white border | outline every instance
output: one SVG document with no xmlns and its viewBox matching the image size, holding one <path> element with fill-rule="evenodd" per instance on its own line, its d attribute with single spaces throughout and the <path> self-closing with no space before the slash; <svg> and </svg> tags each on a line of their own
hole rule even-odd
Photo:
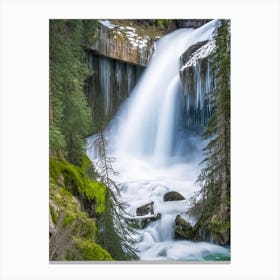
<svg viewBox="0 0 280 280">
<path fill-rule="evenodd" d="M 1 2 L 1 168 L 1 180 L 0 207 L 1 212 L 0 279 L 65 279 L 69 280 L 74 279 L 162 279 L 280 279 L 279 256 L 279 113 L 279 1 L 123 1 L 14 1 L 8 0 Z M 82 265 L 50 265 L 48 259 L 48 18 L 122 18 L 231 18 L 232 22 L 232 257 L 231 264 L 221 265 L 136 265 L 102 265 L 96 264 Z"/>
</svg>

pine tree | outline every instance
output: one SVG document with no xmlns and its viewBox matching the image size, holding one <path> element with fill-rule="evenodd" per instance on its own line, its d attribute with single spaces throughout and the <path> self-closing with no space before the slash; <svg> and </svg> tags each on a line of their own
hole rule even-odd
<svg viewBox="0 0 280 280">
<path fill-rule="evenodd" d="M 213 233 L 220 236 L 216 242 L 222 244 L 229 243 L 230 227 L 230 40 L 229 21 L 225 20 L 221 20 L 220 24 L 216 30 L 215 39 L 216 48 L 213 56 L 215 81 L 215 88 L 210 97 L 213 103 L 214 108 L 213 113 L 205 127 L 203 135 L 204 139 L 208 140 L 208 144 L 204 149 L 204 158 L 203 162 L 205 165 L 200 174 L 197 181 L 202 187 L 198 197 L 199 198 L 190 212 L 196 216 L 198 220 L 196 228 L 201 229 L 208 233 Z"/>
<path fill-rule="evenodd" d="M 85 137 L 90 134 L 92 122 L 90 109 L 87 103 L 84 91 L 83 92 L 85 80 L 91 73 L 85 61 L 86 55 L 82 45 L 89 45 L 92 39 L 90 35 L 94 33 L 96 21 L 68 20 L 50 20 L 50 148 L 51 154 L 64 156 L 71 162 L 75 164 L 79 164 L 85 143 Z"/>
<path fill-rule="evenodd" d="M 121 202 L 118 186 L 110 177 L 117 174 L 112 167 L 113 158 L 107 156 L 106 145 L 106 140 L 104 134 L 102 120 L 100 123 L 100 128 L 98 142 L 99 151 L 98 168 L 101 181 L 105 183 L 108 186 L 106 200 L 106 207 L 104 212 L 98 221 L 99 228 L 101 228 L 100 232 L 97 237 L 97 240 L 100 245 L 108 251 L 115 260 L 128 260 L 137 259 L 136 250 L 131 246 L 134 240 L 132 236 L 133 231 L 130 226 L 130 221 L 125 217 L 127 214 L 124 208 L 125 204 Z"/>
</svg>

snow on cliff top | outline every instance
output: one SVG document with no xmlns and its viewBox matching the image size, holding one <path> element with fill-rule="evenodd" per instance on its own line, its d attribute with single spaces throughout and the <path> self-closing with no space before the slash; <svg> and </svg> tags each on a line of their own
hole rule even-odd
<svg viewBox="0 0 280 280">
<path fill-rule="evenodd" d="M 215 48 L 215 44 L 214 40 L 212 40 L 206 43 L 206 44 L 202 46 L 193 53 L 190 58 L 187 62 L 187 63 L 182 66 L 180 70 L 181 71 L 188 67 L 193 66 L 195 65 L 198 59 L 201 59 L 208 56 L 211 52 L 212 53 Z"/>
<path fill-rule="evenodd" d="M 100 23 L 104 26 L 108 28 L 113 30 L 113 34 L 116 36 L 121 36 L 125 35 L 129 42 L 132 46 L 134 48 L 142 48 L 147 47 L 147 44 L 150 39 L 150 37 L 148 36 L 141 36 L 136 33 L 136 29 L 132 27 L 128 26 L 122 26 L 113 24 L 108 20 L 99 20 Z"/>
</svg>

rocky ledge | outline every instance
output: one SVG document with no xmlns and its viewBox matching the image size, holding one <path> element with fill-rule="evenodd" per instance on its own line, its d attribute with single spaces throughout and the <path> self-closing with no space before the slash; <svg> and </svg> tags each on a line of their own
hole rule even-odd
<svg viewBox="0 0 280 280">
<path fill-rule="evenodd" d="M 148 36 L 137 35 L 136 29 L 130 26 L 122 26 L 111 23 L 109 20 L 99 20 L 100 24 L 96 33 L 94 42 L 90 49 L 96 53 L 108 57 L 126 62 L 143 66 L 146 66 L 152 54 L 152 48 L 153 40 Z"/>
</svg>

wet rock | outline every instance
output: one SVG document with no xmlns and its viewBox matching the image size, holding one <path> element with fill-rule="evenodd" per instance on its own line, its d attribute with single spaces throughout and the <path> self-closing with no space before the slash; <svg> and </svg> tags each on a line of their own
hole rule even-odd
<svg viewBox="0 0 280 280">
<path fill-rule="evenodd" d="M 183 105 L 185 108 L 186 115 L 185 116 L 186 126 L 191 129 L 200 132 L 204 125 L 210 117 L 213 111 L 213 105 L 211 92 L 213 91 L 215 82 L 214 81 L 214 70 L 211 64 L 212 55 L 215 48 L 215 44 L 213 40 L 205 40 L 197 43 L 189 47 L 180 57 L 180 77 L 182 84 L 182 93 Z M 197 100 L 201 100 L 198 103 Z"/>
<path fill-rule="evenodd" d="M 139 217 L 133 217 L 129 218 L 129 219 L 131 223 L 132 227 L 136 228 L 141 229 L 145 228 L 148 224 L 157 220 L 161 219 L 161 215 L 159 212 L 158 214 L 150 216 L 146 216 L 142 217 L 138 216 Z"/>
<path fill-rule="evenodd" d="M 168 201 L 178 201 L 186 199 L 179 193 L 174 191 L 170 191 L 172 192 L 169 192 L 165 194 L 163 199 L 165 202 Z"/>
<path fill-rule="evenodd" d="M 151 202 L 149 203 L 137 208 L 136 211 L 136 215 L 139 216 L 144 216 L 150 214 L 152 214 L 153 216 L 154 212 L 154 207 L 153 209 L 154 202 Z"/>
<path fill-rule="evenodd" d="M 161 214 L 159 213 L 155 215 L 150 217 L 144 218 L 142 220 L 141 228 L 145 228 L 148 224 L 157 220 L 161 219 Z"/>
<path fill-rule="evenodd" d="M 197 241 L 205 241 L 216 244 L 221 246 L 225 246 L 230 245 L 230 225 L 229 221 L 226 221 L 222 222 L 219 220 L 219 216 L 215 215 L 213 215 L 212 219 L 207 220 L 202 222 L 198 221 L 196 225 L 193 228 L 192 240 Z"/>
<path fill-rule="evenodd" d="M 196 51 L 198 51 L 202 46 L 206 45 L 209 41 L 210 40 L 204 40 L 206 41 L 201 41 L 191 46 L 181 55 L 180 59 L 181 67 L 187 63 Z"/>
<path fill-rule="evenodd" d="M 93 71 L 93 74 L 87 79 L 85 91 L 86 93 L 88 103 L 94 113 L 96 109 L 96 104 L 98 104 L 99 112 L 107 121 L 103 124 L 106 126 L 116 113 L 119 107 L 130 94 L 144 71 L 144 67 L 134 64 L 114 59 L 100 55 L 91 51 L 87 51 L 87 58 L 89 66 Z"/>
<path fill-rule="evenodd" d="M 229 231 L 221 232 L 211 232 L 208 230 L 203 229 L 199 229 L 197 234 L 196 239 L 201 241 L 205 241 L 216 244 L 221 246 L 225 246 L 230 245 L 230 233 Z"/>
<path fill-rule="evenodd" d="M 183 218 L 179 215 L 177 215 L 175 221 L 175 239 L 184 239 L 191 240 L 193 237 L 193 228 L 189 222 L 188 222 Z"/>
</svg>

